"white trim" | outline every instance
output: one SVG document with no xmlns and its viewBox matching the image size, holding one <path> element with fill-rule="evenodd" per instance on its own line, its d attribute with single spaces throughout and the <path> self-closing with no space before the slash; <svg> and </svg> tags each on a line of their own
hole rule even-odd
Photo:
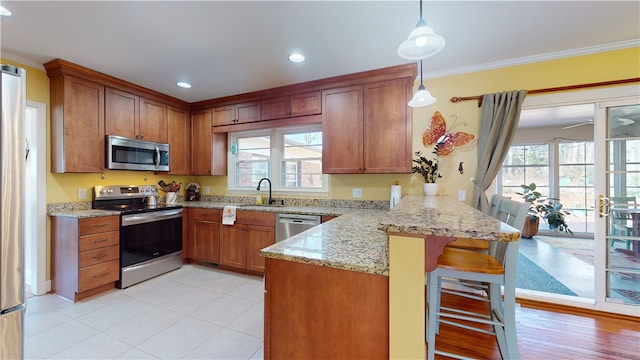
<svg viewBox="0 0 640 360">
<path fill-rule="evenodd" d="M 433 72 L 423 73 L 423 79 L 431 79 L 450 76 L 514 66 L 539 62 L 579 56 L 636 47 L 640 46 L 640 39 L 634 39 L 625 41 L 618 42 L 594 46 L 567 50 L 523 57 L 493 62 Z M 419 81 L 419 74 L 415 81 Z"/>
<path fill-rule="evenodd" d="M 30 223 L 24 224 L 34 230 L 35 244 L 32 242 L 30 254 L 25 254 L 31 258 L 30 269 L 26 269 L 25 273 L 30 275 L 31 292 L 36 295 L 41 295 L 51 291 L 51 282 L 46 280 L 46 178 L 46 164 L 47 152 L 46 129 L 46 104 L 31 101 L 27 101 L 27 107 L 34 108 L 36 112 L 35 124 L 27 124 L 32 119 L 25 119 L 25 137 L 29 132 L 27 129 L 28 125 L 32 125 L 32 130 L 34 130 L 35 144 L 30 144 L 32 155 L 35 156 L 37 177 L 33 178 L 29 178 L 25 179 L 25 190 L 35 193 L 36 213 L 35 224 Z M 26 221 L 30 220 L 25 218 Z"/>
</svg>

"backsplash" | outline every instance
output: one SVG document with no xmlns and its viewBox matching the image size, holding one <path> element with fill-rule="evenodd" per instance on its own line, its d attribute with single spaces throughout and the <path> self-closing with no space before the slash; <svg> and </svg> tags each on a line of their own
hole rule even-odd
<svg viewBox="0 0 640 360">
<path fill-rule="evenodd" d="M 378 210 L 389 210 L 389 202 L 377 200 L 355 200 L 323 199 L 284 198 L 279 197 L 274 199 L 279 203 L 283 200 L 285 206 L 294 207 L 311 207 L 334 208 L 371 209 Z M 255 204 L 255 196 L 232 196 L 210 195 L 202 195 L 200 201 L 234 204 Z M 51 203 L 47 204 L 47 213 L 58 212 L 66 210 L 87 210 L 91 209 L 91 202 L 67 202 L 65 203 Z M 158 202 L 164 203 L 165 197 L 160 197 Z M 180 196 L 178 201 L 184 201 L 184 196 Z"/>
</svg>

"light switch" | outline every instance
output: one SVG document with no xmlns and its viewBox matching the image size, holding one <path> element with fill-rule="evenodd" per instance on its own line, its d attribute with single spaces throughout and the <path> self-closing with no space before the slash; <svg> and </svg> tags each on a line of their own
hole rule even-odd
<svg viewBox="0 0 640 360">
<path fill-rule="evenodd" d="M 465 201 L 466 199 L 466 191 L 464 190 L 458 190 L 458 201 Z"/>
<path fill-rule="evenodd" d="M 361 198 L 362 196 L 362 189 L 360 188 L 353 188 L 352 193 L 352 197 L 355 198 Z"/>
<path fill-rule="evenodd" d="M 207 186 L 205 188 L 205 194 L 210 194 L 210 188 L 211 187 Z"/>
</svg>

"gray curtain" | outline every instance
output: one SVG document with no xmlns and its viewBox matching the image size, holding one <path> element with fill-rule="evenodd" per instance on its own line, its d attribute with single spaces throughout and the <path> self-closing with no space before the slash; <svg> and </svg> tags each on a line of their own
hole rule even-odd
<svg viewBox="0 0 640 360">
<path fill-rule="evenodd" d="M 523 103 L 528 90 L 520 90 L 491 94 L 484 94 L 482 100 L 482 115 L 480 133 L 478 139 L 478 170 L 475 178 L 474 205 L 477 210 L 484 211 L 488 208 L 488 201 L 485 193 L 497 175 L 508 152 L 516 131 Z"/>
</svg>

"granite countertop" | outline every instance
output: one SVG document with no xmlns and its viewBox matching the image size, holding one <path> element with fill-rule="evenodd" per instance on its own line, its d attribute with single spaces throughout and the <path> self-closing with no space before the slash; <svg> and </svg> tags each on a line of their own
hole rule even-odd
<svg viewBox="0 0 640 360">
<path fill-rule="evenodd" d="M 376 210 L 350 209 L 346 214 L 261 250 L 262 256 L 266 257 L 354 271 L 388 276 L 388 249 L 387 236 L 385 232 L 377 229 L 379 223 L 387 210 Z"/>
<path fill-rule="evenodd" d="M 381 220 L 378 229 L 391 233 L 422 235 L 430 235 L 461 238 L 480 239 L 494 241 L 518 241 L 520 237 L 520 231 L 470 206 L 451 197 L 441 196 L 428 196 L 408 195 L 403 197 L 401 203 L 389 211 Z"/>
<path fill-rule="evenodd" d="M 54 217 L 68 217 L 81 219 L 84 218 L 88 218 L 108 216 L 112 216 L 114 215 L 119 216 L 121 212 L 117 211 L 104 210 L 88 209 L 57 209 L 57 210 L 48 211 L 48 215 Z"/>
</svg>

